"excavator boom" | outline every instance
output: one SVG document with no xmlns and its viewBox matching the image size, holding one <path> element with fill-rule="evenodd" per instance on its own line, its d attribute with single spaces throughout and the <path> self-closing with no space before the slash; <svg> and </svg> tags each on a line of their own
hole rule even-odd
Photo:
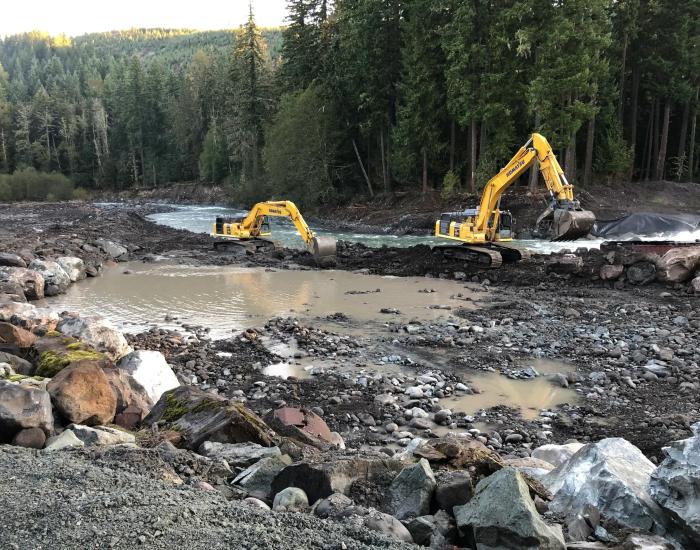
<svg viewBox="0 0 700 550">
<path fill-rule="evenodd" d="M 304 241 L 308 250 L 319 264 L 327 264 L 335 260 L 336 248 L 336 240 L 329 237 L 316 236 L 310 228 L 294 203 L 290 201 L 268 201 L 257 203 L 243 219 L 233 219 L 217 218 L 213 233 L 215 239 L 225 239 L 243 242 L 250 241 L 259 241 L 262 237 L 271 236 L 269 217 L 287 217 L 292 221 L 297 231 Z"/>
</svg>

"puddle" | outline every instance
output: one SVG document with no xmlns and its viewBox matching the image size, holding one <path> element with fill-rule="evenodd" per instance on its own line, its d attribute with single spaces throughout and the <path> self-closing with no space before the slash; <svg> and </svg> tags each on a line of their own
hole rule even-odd
<svg viewBox="0 0 700 550">
<path fill-rule="evenodd" d="M 471 376 L 467 385 L 483 393 L 445 398 L 439 401 L 443 407 L 473 415 L 478 411 L 499 405 L 504 405 L 519 408 L 524 419 L 533 420 L 537 418 L 541 409 L 549 409 L 561 404 L 578 402 L 578 394 L 570 388 L 563 388 L 552 383 L 547 379 L 546 374 L 560 373 L 565 374 L 576 369 L 572 365 L 556 360 L 539 358 L 520 361 L 520 365 L 524 368 L 532 366 L 542 375 L 528 380 L 512 379 L 498 373 L 478 374 Z"/>
<path fill-rule="evenodd" d="M 282 363 L 273 364 L 263 368 L 261 372 L 265 375 L 277 377 L 284 379 L 292 377 L 299 379 L 307 379 L 311 378 L 311 372 L 307 369 L 312 369 L 312 367 L 308 367 L 306 368 L 298 364 L 280 362 Z"/>
<path fill-rule="evenodd" d="M 469 307 L 470 303 L 450 297 L 459 292 L 468 296 L 469 290 L 457 282 L 419 277 L 405 278 L 373 276 L 333 270 L 319 271 L 268 271 L 258 268 L 250 269 L 231 266 L 194 266 L 132 262 L 121 264 L 106 270 L 101 277 L 91 278 L 71 286 L 66 294 L 46 299 L 46 304 L 59 311 L 74 310 L 86 315 L 97 314 L 109 319 L 126 332 L 137 332 L 155 325 L 167 328 L 177 328 L 178 324 L 164 321 L 167 315 L 181 323 L 209 327 L 213 338 L 223 338 L 233 332 L 260 325 L 275 316 L 293 315 L 302 318 L 324 317 L 337 312 L 346 313 L 354 322 L 354 330 L 366 331 L 370 322 L 379 323 L 391 321 L 428 320 L 449 316 L 451 312 L 434 306 Z M 382 307 L 401 313 L 381 314 Z M 332 330 L 342 330 L 342 324 L 333 322 Z M 433 293 L 418 292 L 426 288 L 436 289 Z M 325 324 L 315 320 L 316 327 Z"/>
</svg>

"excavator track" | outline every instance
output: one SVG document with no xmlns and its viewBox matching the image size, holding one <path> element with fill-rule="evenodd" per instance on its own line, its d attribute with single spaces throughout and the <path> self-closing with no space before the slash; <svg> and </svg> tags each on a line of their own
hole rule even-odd
<svg viewBox="0 0 700 550">
<path fill-rule="evenodd" d="M 223 251 L 242 250 L 247 253 L 254 254 L 260 252 L 272 252 L 278 247 L 274 242 L 269 240 L 260 238 L 244 239 L 218 238 L 214 238 L 213 247 L 216 251 Z"/>
<path fill-rule="evenodd" d="M 433 248 L 433 254 L 445 260 L 452 261 L 464 262 L 469 265 L 489 269 L 495 269 L 500 267 L 504 263 L 513 263 L 519 261 L 522 257 L 521 253 L 516 249 L 491 243 L 483 246 L 475 246 L 463 244 L 459 245 L 438 246 Z"/>
</svg>

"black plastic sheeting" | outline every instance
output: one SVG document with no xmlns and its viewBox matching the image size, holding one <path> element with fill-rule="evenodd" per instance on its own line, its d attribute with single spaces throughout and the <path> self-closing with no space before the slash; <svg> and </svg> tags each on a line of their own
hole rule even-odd
<svg viewBox="0 0 700 550">
<path fill-rule="evenodd" d="M 700 215 L 684 214 L 670 214 L 636 213 L 611 221 L 598 220 L 594 225 L 590 233 L 594 236 L 609 239 L 618 238 L 624 236 L 643 236 L 672 235 L 681 232 L 691 232 L 700 231 Z"/>
</svg>

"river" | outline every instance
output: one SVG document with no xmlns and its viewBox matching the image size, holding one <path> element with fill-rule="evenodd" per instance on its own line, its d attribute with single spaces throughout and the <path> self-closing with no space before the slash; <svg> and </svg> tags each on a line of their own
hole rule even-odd
<svg viewBox="0 0 700 550">
<path fill-rule="evenodd" d="M 211 233 L 216 216 L 241 217 L 247 215 L 245 211 L 218 206 L 204 205 L 199 206 L 189 205 L 167 205 L 172 207 L 172 211 L 148 215 L 148 219 L 157 223 L 180 229 L 203 233 Z M 316 234 L 334 237 L 335 239 L 362 243 L 371 247 L 391 246 L 396 247 L 407 247 L 420 244 L 433 245 L 445 244 L 447 241 L 428 235 L 406 235 L 374 234 L 340 231 L 335 232 L 324 229 L 315 230 Z M 538 253 L 549 253 L 571 248 L 598 248 L 603 241 L 599 239 L 581 239 L 575 242 L 554 242 L 532 239 L 514 241 L 508 245 Z M 304 244 L 290 220 L 282 218 L 271 218 L 272 239 L 289 248 L 303 248 Z"/>
</svg>

